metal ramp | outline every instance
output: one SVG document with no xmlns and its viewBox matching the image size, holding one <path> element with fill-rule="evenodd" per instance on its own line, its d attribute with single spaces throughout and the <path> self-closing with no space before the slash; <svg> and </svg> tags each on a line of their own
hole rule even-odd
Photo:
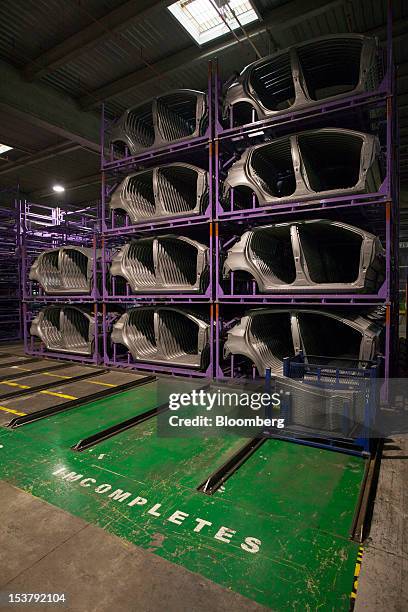
<svg viewBox="0 0 408 612">
<path fill-rule="evenodd" d="M 163 412 L 169 409 L 169 403 L 165 402 L 159 406 L 136 415 L 124 421 L 118 423 L 80 440 L 73 446 L 71 448 L 76 451 L 82 451 L 87 449 L 118 434 L 128 430 L 144 422 L 157 416 Z"/>
<path fill-rule="evenodd" d="M 158 401 L 156 406 L 147 410 L 139 404 L 132 407 L 132 414 L 130 418 L 118 422 L 106 428 L 101 429 L 94 433 L 81 439 L 72 446 L 72 450 L 81 452 L 114 436 L 144 423 L 149 420 L 153 420 L 153 426 L 155 426 L 159 415 L 169 410 L 169 400 L 162 402 L 158 399 L 161 395 L 157 394 Z M 204 385 L 195 390 L 197 391 L 208 388 L 208 385 Z"/>
</svg>

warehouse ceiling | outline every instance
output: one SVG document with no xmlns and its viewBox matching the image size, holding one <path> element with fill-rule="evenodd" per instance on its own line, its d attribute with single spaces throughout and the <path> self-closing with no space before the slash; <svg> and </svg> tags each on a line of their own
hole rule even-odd
<svg viewBox="0 0 408 612">
<path fill-rule="evenodd" d="M 51 184 L 60 180 L 66 187 L 65 200 L 70 203 L 81 203 L 97 199 L 99 195 L 99 124 L 102 102 L 110 115 L 118 115 L 126 108 L 154 95 L 176 87 L 207 88 L 207 60 L 218 56 L 224 79 L 256 59 L 254 48 L 247 40 L 237 40 L 231 32 L 199 47 L 166 8 L 175 0 L 1 0 L 0 8 L 0 143 L 14 147 L 0 156 L 0 196 L 7 197 L 16 189 L 27 199 L 47 203 L 57 202 Z M 375 35 L 384 43 L 386 39 L 386 0 L 251 0 L 261 19 L 245 26 L 262 55 L 304 40 L 333 33 L 357 32 Z M 395 0 L 393 4 L 394 18 L 394 49 L 398 72 L 398 97 L 401 143 L 401 182 L 408 187 L 408 6 L 403 0 Z"/>
</svg>

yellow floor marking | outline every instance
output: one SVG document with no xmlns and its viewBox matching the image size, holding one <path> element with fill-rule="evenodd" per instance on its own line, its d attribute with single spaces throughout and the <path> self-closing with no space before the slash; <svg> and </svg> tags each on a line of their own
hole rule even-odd
<svg viewBox="0 0 408 612">
<path fill-rule="evenodd" d="M 41 374 L 44 375 L 54 377 L 56 377 L 64 379 L 69 379 L 73 377 L 69 376 L 62 375 L 46 372 L 45 372 Z"/>
<path fill-rule="evenodd" d="M 355 568 L 353 583 L 353 588 L 351 594 L 352 606 L 352 610 L 354 606 L 354 602 L 356 599 L 359 581 L 359 577 L 361 568 L 361 564 L 364 550 L 364 546 L 359 546 Z"/>
<path fill-rule="evenodd" d="M 60 393 L 56 392 L 48 391 L 40 391 L 40 393 L 49 395 L 62 398 L 67 399 L 75 400 L 78 399 L 77 397 Z"/>
<path fill-rule="evenodd" d="M 21 385 L 17 383 L 9 381 L 4 381 L 0 383 L 1 385 L 5 385 L 13 387 L 17 387 L 23 389 L 28 389 L 31 387 L 26 385 Z"/>
<path fill-rule="evenodd" d="M 117 385 L 109 383 L 99 382 L 100 381 L 95 381 L 87 380 L 89 381 L 84 381 L 89 383 L 92 384 L 100 385 L 110 387 L 116 387 Z"/>
<path fill-rule="evenodd" d="M 28 368 L 25 368 L 18 366 L 9 366 L 14 369 L 14 368 L 17 369 L 24 371 L 30 372 L 33 371 Z"/>
<path fill-rule="evenodd" d="M 19 412 L 17 411 L 6 407 L 0 406 L 0 410 L 20 416 L 24 416 L 27 414 L 25 413 Z"/>
</svg>

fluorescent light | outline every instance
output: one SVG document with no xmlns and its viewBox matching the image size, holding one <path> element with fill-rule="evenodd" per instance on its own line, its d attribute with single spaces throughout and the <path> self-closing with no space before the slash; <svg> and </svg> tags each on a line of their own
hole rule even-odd
<svg viewBox="0 0 408 612">
<path fill-rule="evenodd" d="M 194 39 L 200 45 L 219 37 L 229 32 L 230 28 L 234 30 L 240 27 L 240 24 L 245 25 L 259 19 L 257 14 L 252 5 L 250 0 L 229 0 L 224 3 L 219 0 L 179 0 L 167 8 Z M 219 12 L 221 12 L 228 25 L 223 20 Z M 217 4 L 219 10 L 213 5 Z"/>
<path fill-rule="evenodd" d="M 0 144 L 0 155 L 8 151 L 13 149 L 14 148 L 3 144 Z"/>
<path fill-rule="evenodd" d="M 57 193 L 60 193 L 65 192 L 65 187 L 63 185 L 59 184 L 54 184 L 53 187 L 53 191 Z"/>
</svg>

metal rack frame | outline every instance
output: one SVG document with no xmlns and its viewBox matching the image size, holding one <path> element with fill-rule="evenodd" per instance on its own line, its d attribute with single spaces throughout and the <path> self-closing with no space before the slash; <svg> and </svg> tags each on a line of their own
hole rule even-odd
<svg viewBox="0 0 408 612">
<path fill-rule="evenodd" d="M 105 133 L 113 123 L 102 109 L 101 134 L 101 228 L 102 270 L 102 295 L 103 359 L 105 364 L 110 366 L 198 378 L 212 377 L 214 365 L 214 333 L 215 329 L 213 304 L 215 274 L 213 224 L 214 183 L 213 98 L 213 73 L 212 62 L 208 64 L 208 127 L 204 135 L 179 140 L 164 147 L 153 148 L 133 156 L 126 152 L 125 156 L 119 159 L 114 158 L 113 147 L 107 148 Z M 110 342 L 110 332 L 113 322 L 112 308 L 115 303 L 125 309 L 140 305 L 176 305 L 181 308 L 199 306 L 207 310 L 210 327 L 209 365 L 205 372 L 189 368 L 175 367 L 145 362 L 135 362 L 126 348 Z M 112 255 L 112 250 L 132 238 L 173 232 L 179 235 L 198 236 L 201 241 L 209 246 L 209 284 L 204 294 L 180 292 L 134 294 L 126 282 L 125 296 L 118 293 L 115 281 L 110 283 L 108 268 Z M 115 185 L 129 173 L 172 162 L 182 162 L 191 163 L 208 170 L 208 203 L 205 211 L 201 214 L 162 218 L 154 221 L 145 221 L 133 225 L 126 215 L 123 225 L 118 225 L 117 213 L 113 211 L 109 212 L 107 200 Z"/>
<path fill-rule="evenodd" d="M 21 256 L 21 287 L 23 336 L 25 351 L 29 355 L 62 359 L 84 363 L 101 363 L 99 343 L 102 336 L 102 326 L 99 305 L 98 307 L 99 293 L 97 283 L 98 275 L 102 273 L 96 256 L 99 243 L 98 225 L 100 217 L 99 204 L 93 203 L 79 210 L 68 206 L 66 208 L 52 207 L 19 199 L 16 203 L 19 219 L 19 249 Z M 48 350 L 39 339 L 30 335 L 29 330 L 32 320 L 42 307 L 48 304 L 82 304 L 90 305 L 95 319 L 95 338 L 93 355 L 88 357 L 76 354 Z M 36 281 L 30 281 L 28 276 L 31 265 L 36 257 L 47 248 L 55 248 L 70 245 L 75 246 L 91 246 L 94 254 L 92 290 L 86 295 L 47 295 Z"/>
<path fill-rule="evenodd" d="M 114 319 L 109 312 L 106 303 L 102 304 L 103 361 L 106 366 L 153 372 L 161 374 L 167 374 L 192 378 L 212 378 L 214 375 L 214 346 L 215 334 L 214 309 L 213 304 L 206 304 L 206 308 L 209 312 L 210 333 L 209 344 L 209 364 L 205 371 L 191 368 L 176 367 L 169 365 L 156 364 L 149 362 L 135 361 L 125 347 L 118 349 L 117 345 L 110 341 L 110 335 Z"/>
<path fill-rule="evenodd" d="M 260 224 L 278 223 L 282 221 L 291 222 L 302 220 L 308 218 L 305 212 L 293 211 L 288 212 L 283 215 L 266 215 L 249 219 L 246 223 L 241 220 L 230 221 L 225 223 L 219 221 L 215 223 L 215 249 L 217 265 L 215 282 L 216 292 L 216 298 L 219 303 L 277 304 L 300 304 L 345 305 L 350 304 L 373 305 L 390 301 L 392 296 L 392 284 L 393 278 L 391 266 L 392 236 L 390 205 L 389 201 L 382 204 L 372 204 L 363 209 L 355 203 L 339 209 L 335 206 L 318 210 L 316 214 L 319 219 L 331 219 L 338 220 L 339 214 L 346 213 L 348 217 L 341 217 L 341 221 L 346 221 L 358 227 L 365 226 L 374 234 L 380 238 L 385 250 L 385 280 L 376 293 L 360 293 L 304 291 L 286 291 L 271 293 L 259 293 L 255 280 L 248 281 L 248 289 L 245 294 L 235 290 L 234 272 L 230 272 L 229 288 L 225 287 L 227 281 L 222 282 L 222 264 L 227 248 L 245 231 Z M 365 212 L 363 217 L 360 212 Z"/>
<path fill-rule="evenodd" d="M 381 81 L 376 90 L 320 103 L 292 112 L 286 112 L 270 118 L 241 126 L 222 125 L 221 118 L 222 90 L 217 63 L 214 67 L 214 101 L 215 233 L 216 274 L 215 287 L 217 304 L 216 309 L 216 374 L 219 379 L 236 377 L 236 360 L 232 355 L 228 364 L 223 363 L 221 351 L 226 330 L 231 323 L 226 306 L 284 305 L 300 304 L 305 305 L 319 304 L 327 308 L 338 307 L 346 308 L 383 305 L 386 309 L 384 359 L 384 375 L 387 379 L 395 370 L 396 343 L 398 336 L 398 313 L 395 303 L 398 292 L 398 158 L 398 141 L 395 87 L 395 75 L 392 56 L 392 24 L 391 4 L 388 5 L 387 44 L 381 59 Z M 386 253 L 385 257 L 386 281 L 376 294 L 303 293 L 259 294 L 253 282 L 247 294 L 234 291 L 233 272 L 229 291 L 222 287 L 222 255 L 236 229 L 242 233 L 251 226 L 306 218 L 311 213 L 316 218 L 324 218 L 328 215 L 352 215 L 373 216 L 379 223 L 379 230 Z M 366 131 L 372 111 L 383 116 L 382 145 L 384 178 L 378 192 L 294 201 L 282 200 L 272 205 L 258 207 L 254 194 L 250 208 L 235 209 L 233 193 L 229 210 L 225 210 L 222 201 L 220 185 L 227 169 L 235 159 L 237 149 L 254 145 L 269 139 L 319 126 L 350 127 Z M 251 376 L 256 377 L 254 368 Z"/>
<path fill-rule="evenodd" d="M 20 228 L 18 220 L 18 212 L 15 200 L 13 206 L 9 209 L 0 208 L 0 256 L 1 260 L 0 267 L 0 342 L 8 342 L 22 339 L 21 283 L 20 279 L 21 273 L 20 258 L 18 253 L 19 239 L 19 232 Z"/>
<path fill-rule="evenodd" d="M 102 271 L 97 256 L 99 241 L 99 236 L 95 228 L 98 222 L 98 214 L 91 205 L 79 210 L 67 210 L 60 208 L 54 208 L 25 201 L 18 201 L 20 220 L 21 286 L 22 301 L 73 303 L 86 303 L 96 301 L 100 298 L 97 280 Z M 93 267 L 91 291 L 87 294 L 81 294 L 47 295 L 37 281 L 31 281 L 28 277 L 31 266 L 38 255 L 45 250 L 69 245 L 74 246 L 86 246 L 93 249 Z"/>
<path fill-rule="evenodd" d="M 139 231 L 130 234 L 114 235 L 107 234 L 102 239 L 102 259 L 101 263 L 102 269 L 102 300 L 107 303 L 119 303 L 123 304 L 140 302 L 147 303 L 208 303 L 212 301 L 213 297 L 213 284 L 215 276 L 215 267 L 212 255 L 213 251 L 213 225 L 211 221 L 193 225 L 186 223 L 178 225 L 178 229 L 181 235 L 188 235 L 192 229 L 200 233 L 200 240 L 209 245 L 209 283 L 207 288 L 204 293 L 187 293 L 179 292 L 135 294 L 127 282 L 125 284 L 125 294 L 121 294 L 117 293 L 115 277 L 109 278 L 109 267 L 112 257 L 112 251 L 128 240 L 135 238 L 141 238 L 147 234 L 151 236 L 151 229 L 139 228 Z M 168 232 L 168 229 L 156 228 L 154 235 L 160 235 L 162 231 Z"/>
<path fill-rule="evenodd" d="M 52 351 L 46 348 L 39 338 L 31 335 L 29 330 L 33 319 L 44 304 L 33 301 L 26 301 L 22 303 L 23 319 L 23 333 L 25 353 L 37 357 L 44 357 L 78 362 L 82 363 L 101 364 L 102 362 L 100 346 L 102 337 L 102 321 L 100 305 L 96 302 L 88 302 L 87 304 L 91 306 L 93 311 L 95 335 L 94 338 L 94 348 L 92 356 L 81 355 L 64 352 Z"/>
</svg>

